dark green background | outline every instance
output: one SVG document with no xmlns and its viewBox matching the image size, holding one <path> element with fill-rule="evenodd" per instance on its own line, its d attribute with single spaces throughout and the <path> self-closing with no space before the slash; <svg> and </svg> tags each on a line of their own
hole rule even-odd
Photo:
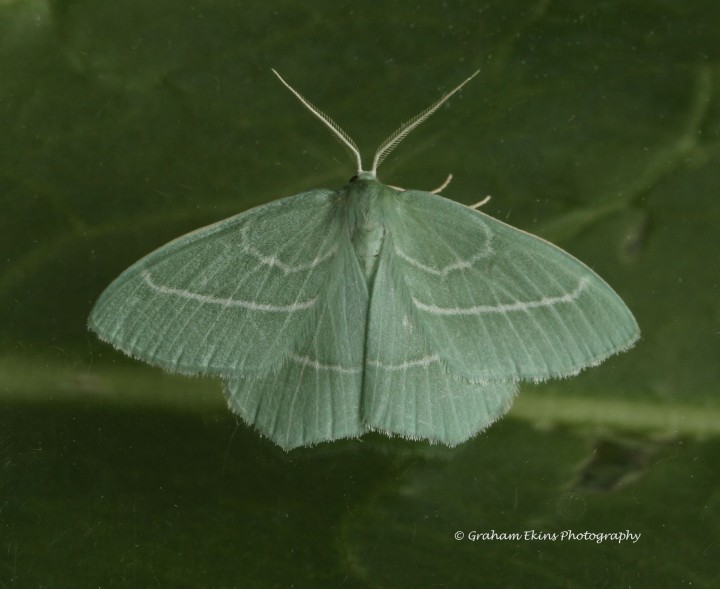
<svg viewBox="0 0 720 589">
<path fill-rule="evenodd" d="M 720 474 L 720 271 L 720 23 L 715 0 L 521 1 L 366 1 L 0 0 L 0 587 L 540 587 L 713 587 L 719 584 Z M 508 418 L 455 450 L 373 436 L 284 453 L 228 413 L 218 381 L 173 377 L 123 357 L 85 331 L 86 316 L 100 291 L 131 262 L 177 235 L 269 200 L 315 187 L 339 187 L 355 170 L 343 150 L 271 75 L 273 66 L 357 139 L 368 161 L 380 140 L 479 67 L 480 75 L 401 146 L 381 168 L 381 180 L 400 186 L 431 190 L 450 172 L 456 177 L 444 195 L 469 204 L 491 193 L 485 212 L 554 241 L 596 269 L 623 297 L 639 320 L 644 337 L 634 349 L 572 379 L 524 388 Z M 455 541 L 455 531 L 633 531 L 642 537 L 634 543 Z"/>
</svg>

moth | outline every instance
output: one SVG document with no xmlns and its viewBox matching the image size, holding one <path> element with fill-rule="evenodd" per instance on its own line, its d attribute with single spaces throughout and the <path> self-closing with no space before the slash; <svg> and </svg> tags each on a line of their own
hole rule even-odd
<svg viewBox="0 0 720 589">
<path fill-rule="evenodd" d="M 174 373 L 209 375 L 223 379 L 229 407 L 283 449 L 361 435 L 372 431 L 455 446 L 488 427 L 508 410 L 521 381 L 540 381 L 574 374 L 632 346 L 640 336 L 637 322 L 620 297 L 591 269 L 558 247 L 474 209 L 430 192 L 400 189 L 379 182 L 376 169 L 399 143 L 478 73 L 474 74 L 396 131 L 377 149 L 370 170 L 365 172 L 357 144 L 332 120 L 303 97 L 273 70 L 282 83 L 346 146 L 357 162 L 357 173 L 340 189 L 317 189 L 262 205 L 181 237 L 157 249 L 124 271 L 100 296 L 89 317 L 89 328 L 124 353 Z"/>
</svg>

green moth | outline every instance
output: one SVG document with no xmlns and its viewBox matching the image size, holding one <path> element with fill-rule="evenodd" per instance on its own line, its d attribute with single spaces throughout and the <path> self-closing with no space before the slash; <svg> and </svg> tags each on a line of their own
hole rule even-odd
<svg viewBox="0 0 720 589">
<path fill-rule="evenodd" d="M 101 338 L 129 355 L 176 373 L 213 375 L 222 378 L 230 408 L 285 450 L 373 431 L 456 446 L 490 425 L 508 410 L 520 382 L 570 376 L 632 346 L 639 336 L 638 323 L 618 295 L 590 268 L 550 243 L 434 193 L 390 187 L 377 180 L 377 167 L 399 142 L 474 77 L 476 73 L 396 131 L 378 148 L 370 171 L 363 171 L 359 150 L 350 137 L 274 72 L 302 103 L 327 126 L 357 159 L 357 174 L 338 190 L 319 189 L 271 202 L 183 236 L 147 255 L 120 275 L 102 294 L 90 314 L 89 325 Z"/>
</svg>

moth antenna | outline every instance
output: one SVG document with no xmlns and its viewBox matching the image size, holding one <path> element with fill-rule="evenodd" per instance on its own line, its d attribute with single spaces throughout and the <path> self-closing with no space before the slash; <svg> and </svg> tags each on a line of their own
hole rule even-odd
<svg viewBox="0 0 720 589">
<path fill-rule="evenodd" d="M 325 124 L 340 142 L 349 150 L 356 160 L 358 174 L 362 172 L 362 163 L 359 149 L 351 137 L 336 123 L 326 114 L 316 107 L 296 90 L 273 68 L 271 68 L 273 72 L 284 86 L 289 89 L 302 104 L 324 124 Z"/>
<path fill-rule="evenodd" d="M 389 153 L 412 131 L 428 118 L 445 102 L 478 74 L 480 70 L 478 70 L 452 90 L 445 94 L 437 101 L 417 115 L 405 123 L 386 139 L 377 150 L 374 157 L 371 173 L 376 175 L 378 167 Z"/>
</svg>

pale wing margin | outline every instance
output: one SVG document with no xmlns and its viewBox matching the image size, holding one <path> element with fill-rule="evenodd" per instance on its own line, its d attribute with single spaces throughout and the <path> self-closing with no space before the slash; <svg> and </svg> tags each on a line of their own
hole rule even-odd
<svg viewBox="0 0 720 589">
<path fill-rule="evenodd" d="M 571 375 L 633 345 L 640 335 L 637 323 L 626 305 L 604 280 L 584 264 L 554 245 L 465 206 L 436 195 L 419 191 L 404 191 L 385 203 L 388 232 L 394 240 L 397 266 L 410 292 L 418 323 L 425 330 L 444 363 L 455 373 L 485 382 L 499 381 L 540 380 Z"/>
<path fill-rule="evenodd" d="M 89 318 L 89 326 L 103 339 L 128 354 L 173 372 L 210 374 L 230 377 L 260 375 L 280 366 L 312 319 L 321 291 L 324 287 L 343 238 L 343 204 L 332 190 L 315 190 L 260 206 L 181 237 L 156 250 L 126 270 L 102 293 Z"/>
</svg>

